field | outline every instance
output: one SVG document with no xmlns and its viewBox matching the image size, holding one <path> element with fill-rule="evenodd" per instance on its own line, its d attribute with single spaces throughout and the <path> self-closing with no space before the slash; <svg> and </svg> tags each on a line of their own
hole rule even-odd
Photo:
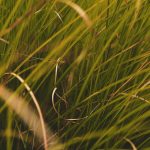
<svg viewBox="0 0 150 150">
<path fill-rule="evenodd" d="M 0 0 L 0 150 L 87 150 L 149 150 L 150 148 L 150 0 Z"/>
</svg>

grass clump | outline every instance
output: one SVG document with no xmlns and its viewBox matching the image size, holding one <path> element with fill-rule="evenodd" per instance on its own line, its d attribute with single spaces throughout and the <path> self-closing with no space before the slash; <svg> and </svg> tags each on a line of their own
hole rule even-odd
<svg viewBox="0 0 150 150">
<path fill-rule="evenodd" d="M 146 149 L 150 149 L 150 110 L 150 92 L 150 46 L 149 42 L 150 36 L 150 4 L 149 0 L 138 0 L 134 1 L 128 0 L 72 0 L 43 0 L 39 1 L 35 0 L 26 1 L 18 0 L 6 1 L 0 0 L 0 74 L 1 78 L 0 89 L 0 126 L 0 147 L 7 150 L 16 149 L 88 149 Z"/>
</svg>

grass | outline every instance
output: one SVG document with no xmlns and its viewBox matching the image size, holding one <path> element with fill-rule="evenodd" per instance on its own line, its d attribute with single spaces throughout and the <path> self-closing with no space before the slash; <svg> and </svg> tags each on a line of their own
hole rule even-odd
<svg viewBox="0 0 150 150">
<path fill-rule="evenodd" d="M 138 0 L 134 1 L 128 0 L 71 0 L 43 0 L 39 1 L 35 0 L 25 1 L 20 0 L 16 1 L 14 0 L 8 1 L 0 0 L 0 100 L 0 148 L 9 150 L 13 149 L 17 150 L 24 149 L 90 149 L 94 150 L 99 149 L 131 149 L 136 150 L 141 149 L 146 150 L 150 149 L 150 93 L 150 43 L 150 13 L 149 0 Z"/>
</svg>

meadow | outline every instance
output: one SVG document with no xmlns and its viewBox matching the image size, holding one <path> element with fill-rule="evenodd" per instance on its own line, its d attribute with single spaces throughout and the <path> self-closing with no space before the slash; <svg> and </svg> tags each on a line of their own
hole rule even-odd
<svg viewBox="0 0 150 150">
<path fill-rule="evenodd" d="M 87 150 L 150 150 L 150 0 L 0 0 L 0 150 Z"/>
</svg>

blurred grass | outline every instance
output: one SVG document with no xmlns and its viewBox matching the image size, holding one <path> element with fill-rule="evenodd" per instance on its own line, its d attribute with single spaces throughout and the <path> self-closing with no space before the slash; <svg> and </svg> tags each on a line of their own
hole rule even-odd
<svg viewBox="0 0 150 150">
<path fill-rule="evenodd" d="M 29 92 L 24 88 L 24 83 L 20 83 L 17 79 L 5 73 L 15 72 L 19 76 L 23 78 L 34 94 L 40 106 L 44 120 L 53 133 L 57 135 L 60 141 L 65 147 L 65 149 L 150 149 L 150 110 L 150 96 L 149 92 L 150 86 L 150 25 L 150 4 L 149 0 L 82 0 L 66 0 L 40 0 L 42 1 L 32 0 L 28 1 L 14 0 L 8 1 L 0 0 L 0 66 L 1 84 L 6 86 L 28 102 L 27 103 L 36 109 Z M 14 149 L 43 149 L 43 144 L 36 139 L 34 134 L 15 114 L 11 112 L 4 101 L 0 101 L 0 148 L 9 150 Z M 10 134 L 5 134 L 7 130 Z"/>
</svg>

